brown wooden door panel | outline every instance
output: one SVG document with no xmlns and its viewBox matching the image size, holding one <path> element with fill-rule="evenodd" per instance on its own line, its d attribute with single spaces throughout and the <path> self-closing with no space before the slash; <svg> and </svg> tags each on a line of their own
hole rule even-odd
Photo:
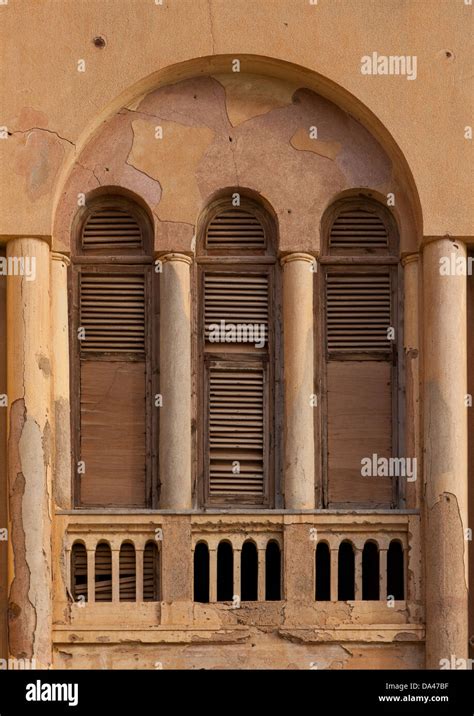
<svg viewBox="0 0 474 716">
<path fill-rule="evenodd" d="M 386 361 L 330 361 L 327 366 L 328 448 L 328 508 L 349 505 L 390 508 L 392 501 L 392 478 L 383 476 L 365 477 L 361 476 L 361 460 L 375 454 L 386 459 L 392 457 L 392 365 Z"/>
<path fill-rule="evenodd" d="M 146 427 L 145 418 L 146 370 L 145 362 L 95 361 L 88 360 L 81 363 L 81 395 L 80 406 L 81 438 L 80 459 L 85 462 L 85 473 L 80 478 L 81 505 L 145 506 Z"/>
</svg>

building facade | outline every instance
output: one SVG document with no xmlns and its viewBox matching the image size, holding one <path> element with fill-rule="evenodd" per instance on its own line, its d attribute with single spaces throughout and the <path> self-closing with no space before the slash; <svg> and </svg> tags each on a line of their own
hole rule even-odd
<svg viewBox="0 0 474 716">
<path fill-rule="evenodd" d="M 418 668 L 436 668 L 472 656 L 474 614 L 468 564 L 472 557 L 472 491 L 473 291 L 471 268 L 473 202 L 469 192 L 469 153 L 473 150 L 467 72 L 471 4 L 431 1 L 429 16 L 418 22 L 426 3 L 323 2 L 171 1 L 55 3 L 46 0 L 33 9 L 24 1 L 1 6 L 11 72 L 2 80 L 6 101 L 0 242 L 0 535 L 0 657 L 33 660 L 40 668 Z"/>
</svg>

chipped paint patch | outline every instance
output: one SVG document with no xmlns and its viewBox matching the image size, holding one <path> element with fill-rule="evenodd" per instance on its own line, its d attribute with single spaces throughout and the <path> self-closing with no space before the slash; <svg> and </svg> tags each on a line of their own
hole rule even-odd
<svg viewBox="0 0 474 716">
<path fill-rule="evenodd" d="M 336 158 L 341 149 L 341 144 L 338 142 L 326 142 L 316 139 L 311 139 L 307 130 L 302 128 L 300 128 L 292 137 L 290 141 L 291 145 L 296 149 L 302 151 L 309 151 L 332 160 Z"/>
<path fill-rule="evenodd" d="M 274 78 L 256 75 L 235 73 L 231 74 L 216 75 L 215 79 L 224 87 L 227 113 L 230 122 L 234 127 L 250 119 L 270 112 L 276 109 L 291 105 L 293 93 L 295 92 L 296 85 Z"/>
<path fill-rule="evenodd" d="M 214 132 L 206 127 L 187 127 L 171 122 L 162 122 L 163 139 L 156 139 L 155 134 L 155 123 L 143 120 L 137 120 L 132 123 L 134 140 L 128 159 L 128 163 L 160 182 L 163 192 L 160 202 L 154 210 L 161 221 L 176 221 L 194 224 L 201 206 L 201 197 L 195 175 L 196 168 L 213 140 Z"/>
</svg>

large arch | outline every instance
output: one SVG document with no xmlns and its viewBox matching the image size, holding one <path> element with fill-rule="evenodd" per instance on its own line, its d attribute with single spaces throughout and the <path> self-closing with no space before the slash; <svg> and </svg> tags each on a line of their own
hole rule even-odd
<svg viewBox="0 0 474 716">
<path fill-rule="evenodd" d="M 155 251 L 160 253 L 171 250 L 192 253 L 195 225 L 201 210 L 223 186 L 246 186 L 274 206 L 279 224 L 281 254 L 295 249 L 296 236 L 299 250 L 319 252 L 319 220 L 325 208 L 337 197 L 349 192 L 370 193 L 378 197 L 394 194 L 393 212 L 400 226 L 402 254 L 416 251 L 422 235 L 421 207 L 410 169 L 389 132 L 366 106 L 342 87 L 316 73 L 290 63 L 266 57 L 240 56 L 240 72 L 231 72 L 233 57 L 222 55 L 192 60 L 165 68 L 145 78 L 122 94 L 87 127 L 78 143 L 76 157 L 62 168 L 55 195 L 53 246 L 58 251 L 69 252 L 69 234 L 80 196 L 104 191 L 109 186 L 132 194 L 152 211 L 155 221 Z"/>
</svg>

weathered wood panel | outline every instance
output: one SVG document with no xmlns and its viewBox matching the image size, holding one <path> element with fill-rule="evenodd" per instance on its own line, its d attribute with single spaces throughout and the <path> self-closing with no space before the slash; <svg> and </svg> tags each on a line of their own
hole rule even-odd
<svg viewBox="0 0 474 716">
<path fill-rule="evenodd" d="M 85 472 L 80 479 L 81 505 L 145 506 L 146 427 L 145 422 L 145 362 L 83 361 L 81 365 L 81 399 L 80 404 L 81 426 L 81 437 L 80 460 L 85 461 Z"/>
<path fill-rule="evenodd" d="M 361 460 L 374 454 L 387 458 L 392 457 L 392 414 L 391 363 L 383 361 L 331 361 L 327 367 L 328 438 L 328 507 L 349 504 L 374 507 L 390 507 L 392 496 L 392 480 L 388 476 L 362 477 L 361 472 Z"/>
</svg>

